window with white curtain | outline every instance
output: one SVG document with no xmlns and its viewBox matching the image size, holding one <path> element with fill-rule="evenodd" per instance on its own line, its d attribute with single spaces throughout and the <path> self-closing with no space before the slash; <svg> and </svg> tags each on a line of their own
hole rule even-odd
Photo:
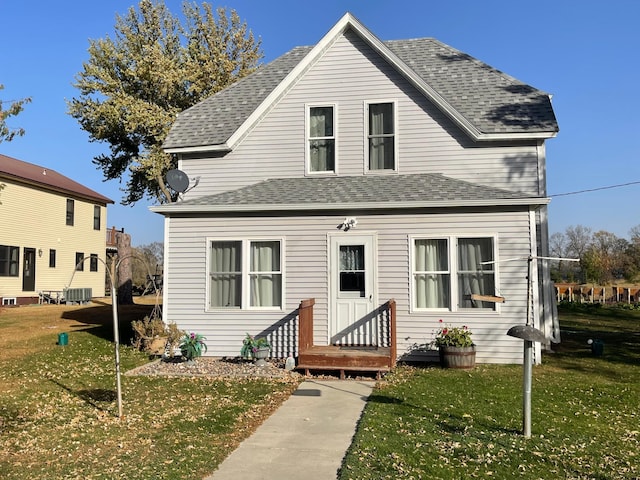
<svg viewBox="0 0 640 480">
<path fill-rule="evenodd" d="M 308 126 L 308 150 L 309 172 L 335 172 L 335 139 L 334 116 L 335 110 L 333 106 L 316 106 L 309 107 Z"/>
<path fill-rule="evenodd" d="M 495 239 L 491 237 L 447 237 L 443 238 L 425 238 L 413 239 L 413 303 L 415 309 L 438 309 L 451 311 L 469 309 L 495 309 L 495 303 L 471 299 L 471 294 L 488 295 L 495 295 L 496 291 L 495 264 L 489 262 L 495 261 Z"/>
<path fill-rule="evenodd" d="M 253 307 L 280 307 L 282 296 L 282 279 L 280 255 L 280 244 L 276 241 L 258 241 L 254 242 L 250 242 L 250 305 Z"/>
<path fill-rule="evenodd" d="M 209 307 L 214 308 L 282 308 L 282 275 L 281 242 L 276 240 L 241 240 L 227 241 L 211 240 L 210 245 L 209 278 Z"/>
<path fill-rule="evenodd" d="M 368 105 L 368 148 L 369 170 L 393 170 L 396 168 L 395 161 L 395 132 L 394 103 L 372 103 Z"/>
</svg>

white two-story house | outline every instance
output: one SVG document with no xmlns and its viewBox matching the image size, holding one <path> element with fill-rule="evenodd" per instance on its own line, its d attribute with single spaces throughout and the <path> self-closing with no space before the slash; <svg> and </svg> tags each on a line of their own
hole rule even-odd
<svg viewBox="0 0 640 480">
<path fill-rule="evenodd" d="M 165 217 L 164 320 L 206 335 L 209 356 L 237 356 L 245 333 L 270 337 L 276 358 L 299 352 L 301 300 L 313 304 L 311 343 L 315 345 L 389 346 L 388 333 L 380 320 L 393 299 L 395 320 L 394 357 L 410 360 L 435 360 L 438 354 L 425 348 L 442 322 L 472 330 L 479 362 L 521 363 L 523 342 L 505 335 L 509 327 L 527 322 L 527 261 L 511 260 L 546 254 L 548 232 L 544 142 L 559 132 L 548 95 L 432 38 L 383 42 L 348 13 L 314 46 L 294 48 L 249 76 L 180 114 L 166 139 L 165 150 L 177 156 L 180 169 L 196 184 L 178 202 L 151 208 Z M 551 340 L 555 337 L 551 286 L 544 262 L 533 262 L 532 322 Z"/>
</svg>

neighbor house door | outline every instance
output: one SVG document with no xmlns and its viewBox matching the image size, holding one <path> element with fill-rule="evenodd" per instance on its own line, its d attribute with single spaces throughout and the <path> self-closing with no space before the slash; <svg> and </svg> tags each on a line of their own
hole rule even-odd
<svg viewBox="0 0 640 480">
<path fill-rule="evenodd" d="M 23 256 L 23 291 L 35 291 L 35 248 L 26 248 L 25 246 Z"/>
<path fill-rule="evenodd" d="M 376 242 L 374 235 L 360 235 L 345 234 L 332 236 L 330 240 L 331 309 L 330 316 L 330 343 L 341 345 L 375 345 L 377 340 L 377 324 L 375 316 L 371 314 L 376 303 L 375 294 L 376 290 L 375 285 L 376 278 L 375 269 Z"/>
</svg>

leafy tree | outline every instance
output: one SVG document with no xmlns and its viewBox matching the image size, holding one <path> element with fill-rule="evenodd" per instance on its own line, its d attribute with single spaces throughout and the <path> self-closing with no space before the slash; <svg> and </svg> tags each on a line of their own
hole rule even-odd
<svg viewBox="0 0 640 480">
<path fill-rule="evenodd" d="M 176 160 L 162 150 L 162 144 L 177 114 L 252 72 L 262 57 L 259 43 L 234 10 L 229 13 L 223 7 L 214 11 L 207 2 L 200 6 L 183 2 L 183 24 L 161 1 L 141 0 L 137 11 L 132 6 L 126 15 L 116 17 L 115 36 L 90 41 L 89 58 L 76 78 L 75 86 L 81 94 L 68 103 L 69 112 L 89 134 L 91 140 L 110 144 L 110 154 L 95 157 L 93 161 L 102 171 L 107 180 L 120 178 L 129 173 L 122 204 L 132 204 L 145 197 L 164 203 L 175 201 L 177 194 L 166 187 L 163 178 L 168 170 L 177 166 Z"/>
<path fill-rule="evenodd" d="M 132 267 L 133 285 L 145 287 L 147 281 L 147 275 L 162 274 L 164 250 L 164 244 L 161 242 L 154 242 L 149 244 L 134 248 L 133 269 Z"/>
<path fill-rule="evenodd" d="M 6 122 L 9 117 L 15 116 L 23 111 L 24 105 L 31 102 L 31 98 L 28 97 L 23 99 L 11 101 L 4 101 L 0 100 L 0 144 L 4 141 L 11 141 L 16 136 L 22 136 L 25 132 L 23 128 L 19 128 L 13 129 L 8 126 Z M 4 85 L 0 84 L 0 90 L 4 90 Z"/>
</svg>

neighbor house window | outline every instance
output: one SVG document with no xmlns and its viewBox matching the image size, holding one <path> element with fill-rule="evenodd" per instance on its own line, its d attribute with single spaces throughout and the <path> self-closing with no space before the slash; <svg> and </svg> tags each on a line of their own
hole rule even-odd
<svg viewBox="0 0 640 480">
<path fill-rule="evenodd" d="M 15 277 L 19 276 L 19 247 L 13 246 L 0 245 L 0 276 L 8 276 Z"/>
<path fill-rule="evenodd" d="M 209 306 L 213 308 L 279 308 L 283 305 L 281 246 L 281 241 L 275 240 L 244 240 L 222 241 L 210 241 L 209 284 Z"/>
<path fill-rule="evenodd" d="M 96 254 L 91 254 L 90 257 L 90 271 L 93 272 L 97 272 L 98 270 L 98 255 Z"/>
<path fill-rule="evenodd" d="M 56 266 L 56 250 L 54 249 L 50 249 L 49 252 L 49 267 L 51 268 L 55 268 Z"/>
<path fill-rule="evenodd" d="M 438 309 L 451 311 L 469 309 L 495 309 L 495 303 L 472 299 L 472 294 L 487 295 L 496 295 L 496 282 L 494 266 L 493 262 L 495 258 L 495 239 L 491 237 L 447 237 L 445 238 L 434 238 L 414 239 L 413 250 L 413 304 L 415 309 Z"/>
<path fill-rule="evenodd" d="M 96 205 L 95 207 L 94 205 L 93 225 L 93 229 L 96 230 L 100 230 L 101 218 L 101 207 Z"/>
<path fill-rule="evenodd" d="M 308 132 L 308 150 L 309 172 L 335 172 L 335 154 L 336 148 L 334 106 L 316 106 L 314 107 L 309 107 Z"/>
<path fill-rule="evenodd" d="M 72 199 L 67 199 L 66 202 L 66 225 L 71 226 L 75 225 L 74 224 L 74 200 Z"/>
<path fill-rule="evenodd" d="M 393 170 L 396 168 L 395 161 L 395 126 L 394 103 L 373 103 L 367 105 L 368 115 L 368 148 L 369 170 Z"/>
<path fill-rule="evenodd" d="M 84 253 L 82 252 L 76 252 L 75 257 L 75 267 L 76 271 L 84 271 L 84 263 L 83 261 L 84 257 Z"/>
</svg>

